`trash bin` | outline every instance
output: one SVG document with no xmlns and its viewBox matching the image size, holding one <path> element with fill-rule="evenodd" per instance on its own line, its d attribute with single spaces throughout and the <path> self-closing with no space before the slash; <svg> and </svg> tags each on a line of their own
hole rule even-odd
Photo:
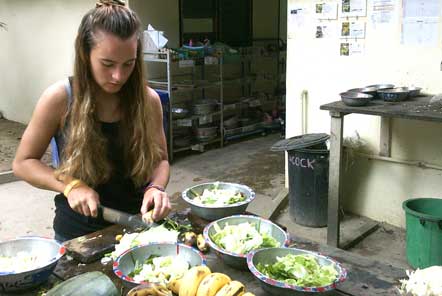
<svg viewBox="0 0 442 296">
<path fill-rule="evenodd" d="M 279 141 L 272 146 L 271 151 L 288 151 L 288 157 L 289 202 L 289 213 L 294 222 L 301 225 L 312 227 L 323 227 L 327 225 L 328 193 L 329 159 L 329 152 L 326 145 L 329 135 L 322 133 L 317 134 L 306 134 Z"/>
<path fill-rule="evenodd" d="M 436 198 L 417 198 L 404 201 L 402 206 L 406 215 L 406 255 L 408 263 L 415 268 L 424 268 L 436 265 L 442 265 L 442 199 Z"/>
</svg>

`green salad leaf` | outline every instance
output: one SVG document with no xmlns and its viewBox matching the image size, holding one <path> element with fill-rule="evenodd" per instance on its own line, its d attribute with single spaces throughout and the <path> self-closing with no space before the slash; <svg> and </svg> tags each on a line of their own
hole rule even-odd
<svg viewBox="0 0 442 296">
<path fill-rule="evenodd" d="M 317 261 L 314 256 L 308 254 L 304 255 L 298 255 L 290 254 L 283 257 L 276 257 L 277 261 L 273 264 L 264 264 L 258 263 L 256 267 L 260 272 L 273 279 L 302 287 L 319 287 L 332 284 L 336 279 L 338 274 L 335 268 L 335 264 L 321 266 Z"/>
</svg>

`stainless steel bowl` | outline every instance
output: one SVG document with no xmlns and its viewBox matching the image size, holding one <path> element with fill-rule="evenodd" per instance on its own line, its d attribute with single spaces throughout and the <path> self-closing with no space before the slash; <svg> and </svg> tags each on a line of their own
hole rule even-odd
<svg viewBox="0 0 442 296">
<path fill-rule="evenodd" d="M 422 88 L 420 87 L 411 86 L 413 87 L 408 87 L 409 93 L 409 97 L 415 97 L 420 95 Z"/>
<path fill-rule="evenodd" d="M 216 138 L 217 134 L 218 128 L 217 126 L 209 126 L 205 127 L 199 127 L 195 128 L 195 136 L 197 140 L 202 141 L 208 141 L 212 139 Z"/>
<path fill-rule="evenodd" d="M 372 85 L 366 86 L 366 88 L 374 88 L 378 91 L 379 90 L 391 89 L 395 87 L 395 85 L 391 84 L 376 84 Z"/>
<path fill-rule="evenodd" d="M 377 88 L 373 87 L 366 87 L 364 88 L 356 88 L 348 90 L 347 92 L 352 92 L 363 93 L 368 94 L 374 96 L 372 97 L 376 96 L 377 90 Z"/>
<path fill-rule="evenodd" d="M 321 295 L 336 295 L 332 293 L 338 284 L 346 280 L 347 276 L 347 272 L 345 268 L 343 268 L 341 264 L 331 258 L 318 253 L 294 248 L 268 248 L 266 249 L 256 250 L 248 254 L 247 259 L 247 264 L 249 269 L 252 273 L 260 282 L 263 289 L 271 295 L 285 296 L 310 295 L 313 293 L 321 293 Z M 257 263 L 266 264 L 274 264 L 276 261 L 276 257 L 283 257 L 290 254 L 298 255 L 303 254 L 313 255 L 320 265 L 329 265 L 333 264 L 338 274 L 337 279 L 331 284 L 327 286 L 317 287 L 302 287 L 290 284 L 270 278 L 259 271 L 256 267 Z"/>
<path fill-rule="evenodd" d="M 134 270 L 136 262 L 143 262 L 152 255 L 165 256 L 172 256 L 179 257 L 188 262 L 190 266 L 206 265 L 206 258 L 201 252 L 189 246 L 178 243 L 148 243 L 150 244 L 141 245 L 134 247 L 126 251 L 116 259 L 113 265 L 113 272 L 122 280 L 124 285 L 129 288 L 132 288 L 140 284 L 147 284 L 148 282 L 143 281 L 139 282 L 130 277 L 129 274 Z"/>
<path fill-rule="evenodd" d="M 340 93 L 341 98 L 344 104 L 345 104 L 349 106 L 364 106 L 368 104 L 369 102 L 373 97 L 372 95 L 367 94 L 359 92 L 342 92 L 344 93 Z"/>
<path fill-rule="evenodd" d="M 65 253 L 65 248 L 59 243 L 52 239 L 41 237 L 30 236 L 26 237 L 21 237 L 6 241 L 0 243 L 0 257 L 16 257 L 19 252 L 25 252 L 31 256 L 35 256 L 40 264 L 38 264 L 39 266 L 29 270 L 20 272 L 6 271 L 0 271 L 0 292 L 8 292 L 29 289 L 38 285 L 46 281 L 54 269 L 58 261 Z"/>
<path fill-rule="evenodd" d="M 249 187 L 241 184 L 222 182 L 210 182 L 196 185 L 186 189 L 182 193 L 182 197 L 190 206 L 192 213 L 204 219 L 211 221 L 232 215 L 244 213 L 248 205 L 255 197 L 255 192 Z M 243 201 L 238 203 L 220 206 L 216 206 L 204 205 L 194 201 L 195 194 L 201 195 L 205 189 L 212 189 L 215 183 L 217 183 L 219 189 L 229 189 L 236 190 L 242 193 L 247 198 Z"/>
<path fill-rule="evenodd" d="M 193 107 L 193 113 L 197 115 L 206 115 L 214 112 L 218 103 L 217 102 L 216 100 L 203 100 L 196 102 Z"/>
<path fill-rule="evenodd" d="M 175 108 L 176 107 L 172 108 L 171 109 L 172 114 L 175 119 L 181 119 L 186 118 L 189 114 L 189 110 L 184 108 L 179 108 L 177 107 Z"/>
<path fill-rule="evenodd" d="M 406 100 L 408 97 L 410 92 L 408 88 L 404 87 L 400 87 L 396 88 L 383 90 L 378 91 L 378 93 L 379 97 L 385 101 L 390 102 L 398 102 Z"/>
<path fill-rule="evenodd" d="M 237 225 L 245 222 L 252 223 L 261 231 L 266 233 L 276 239 L 279 243 L 281 247 L 287 246 L 289 241 L 287 233 L 277 225 L 270 221 L 256 216 L 246 215 L 234 215 L 217 220 L 212 222 L 205 227 L 203 233 L 205 239 L 213 250 L 214 249 L 218 257 L 222 259 L 227 264 L 238 269 L 247 269 L 247 254 L 238 254 L 227 251 L 215 243 L 211 238 L 216 232 L 214 224 L 217 224 L 221 229 L 228 225 Z"/>
</svg>

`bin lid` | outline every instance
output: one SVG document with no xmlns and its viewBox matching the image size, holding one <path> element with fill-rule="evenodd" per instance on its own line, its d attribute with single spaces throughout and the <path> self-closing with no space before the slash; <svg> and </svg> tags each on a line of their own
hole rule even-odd
<svg viewBox="0 0 442 296">
<path fill-rule="evenodd" d="M 306 134 L 297 136 L 287 139 L 281 140 L 277 142 L 271 147 L 271 151 L 285 151 L 292 150 L 301 149 L 316 145 L 326 141 L 331 137 L 325 133 L 313 133 L 311 134 Z"/>
</svg>

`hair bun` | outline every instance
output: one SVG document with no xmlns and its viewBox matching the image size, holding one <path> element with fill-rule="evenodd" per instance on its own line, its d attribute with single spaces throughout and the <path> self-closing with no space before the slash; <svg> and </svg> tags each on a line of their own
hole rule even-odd
<svg viewBox="0 0 442 296">
<path fill-rule="evenodd" d="M 125 7 L 126 5 L 125 1 L 121 0 L 98 0 L 100 1 L 96 2 L 96 8 L 98 8 L 104 6 L 111 6 L 115 5 L 117 6 L 121 6 Z"/>
</svg>

